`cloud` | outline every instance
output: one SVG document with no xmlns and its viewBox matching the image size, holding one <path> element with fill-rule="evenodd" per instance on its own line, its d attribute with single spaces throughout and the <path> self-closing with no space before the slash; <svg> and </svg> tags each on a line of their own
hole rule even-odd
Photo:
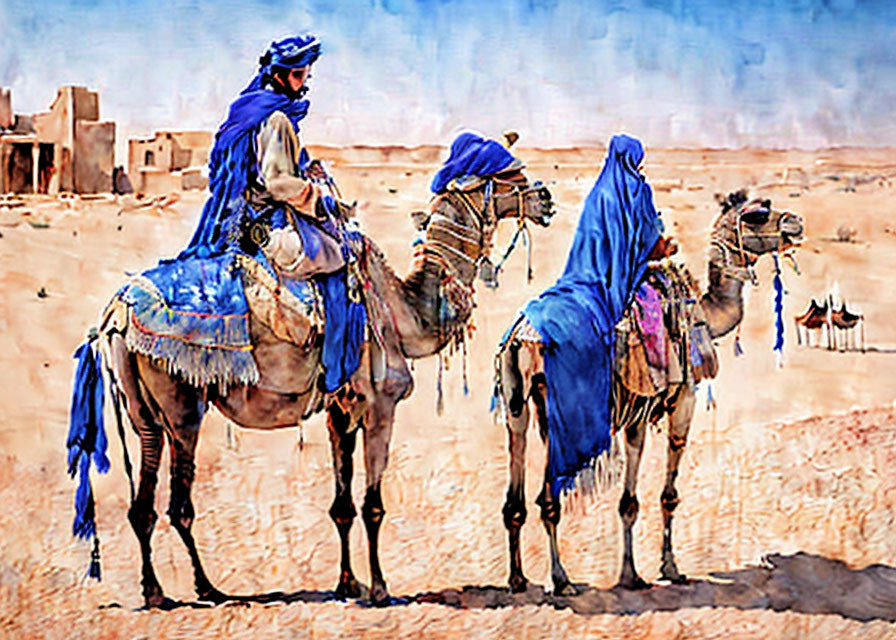
<svg viewBox="0 0 896 640">
<path fill-rule="evenodd" d="M 471 127 L 493 134 L 510 127 L 520 129 L 527 144 L 560 145 L 587 142 L 604 143 L 619 125 L 650 139 L 650 145 L 735 145 L 810 146 L 841 144 L 894 144 L 893 106 L 896 90 L 896 54 L 891 53 L 896 29 L 896 10 L 886 3 L 800 0 L 785 4 L 758 0 L 721 7 L 712 2 L 647 0 L 633 7 L 610 1 L 525 0 L 485 3 L 474 0 L 310 0 L 302 3 L 241 1 L 209 2 L 99 0 L 93 3 L 52 0 L 44 4 L 0 1 L 0 34 L 6 44 L 0 54 L 0 84 L 12 87 L 14 108 L 25 113 L 46 110 L 60 84 L 83 84 L 101 92 L 102 117 L 118 122 L 120 138 L 161 128 L 216 129 L 229 103 L 253 76 L 258 56 L 270 41 L 296 31 L 312 30 L 321 36 L 326 51 L 313 71 L 312 113 L 302 131 L 309 142 L 377 144 L 446 143 L 457 129 Z"/>
</svg>

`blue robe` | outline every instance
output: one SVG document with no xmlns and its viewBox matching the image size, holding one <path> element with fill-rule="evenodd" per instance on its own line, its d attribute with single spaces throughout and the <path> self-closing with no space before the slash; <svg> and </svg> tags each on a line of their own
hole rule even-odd
<svg viewBox="0 0 896 640">
<path fill-rule="evenodd" d="M 573 487 L 576 475 L 609 447 L 611 440 L 611 395 L 614 328 L 628 305 L 645 271 L 649 254 L 660 237 L 661 225 L 652 201 L 651 189 L 637 170 L 644 154 L 639 140 L 623 135 L 612 137 L 604 166 L 585 202 L 565 269 L 557 283 L 527 305 L 524 314 L 541 335 L 545 348 L 545 373 L 547 380 L 547 410 L 549 442 L 548 473 L 553 494 Z"/>
</svg>

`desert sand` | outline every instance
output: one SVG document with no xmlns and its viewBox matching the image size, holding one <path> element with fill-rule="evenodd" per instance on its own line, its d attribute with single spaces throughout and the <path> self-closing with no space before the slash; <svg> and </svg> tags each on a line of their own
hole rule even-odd
<svg viewBox="0 0 896 640">
<path fill-rule="evenodd" d="M 195 192 L 137 208 L 133 199 L 25 197 L 0 201 L 0 388 L 4 404 L 0 427 L 0 635 L 11 637 L 322 637 L 383 637 L 879 638 L 896 636 L 896 408 L 896 302 L 891 283 L 896 276 L 896 150 L 765 151 L 751 150 L 647 150 L 646 170 L 668 230 L 681 243 L 680 257 L 702 281 L 709 227 L 717 211 L 714 194 L 743 187 L 805 217 L 808 239 L 797 255 L 801 275 L 785 267 L 785 342 L 783 366 L 775 366 L 771 259 L 759 263 L 759 286 L 749 288 L 740 339 L 745 353 L 735 358 L 731 335 L 717 341 L 722 370 L 712 386 L 716 407 L 708 406 L 703 384 L 678 482 L 681 499 L 674 532 L 679 567 L 695 581 L 685 587 L 662 585 L 634 594 L 613 590 L 621 560 L 618 486 L 570 505 L 560 525 L 561 552 L 572 581 L 588 586 L 575 598 L 555 598 L 542 589 L 549 584 L 547 540 L 534 505 L 545 454 L 533 430 L 529 437 L 528 480 L 529 519 L 523 530 L 524 569 L 534 584 L 527 594 L 508 595 L 506 536 L 501 514 L 507 475 L 504 429 L 489 412 L 494 349 L 519 307 L 555 280 L 563 266 L 582 200 L 598 174 L 603 149 L 517 150 L 531 177 L 549 183 L 560 211 L 549 229 L 533 229 L 534 281 L 526 283 L 524 252 L 512 255 L 497 291 L 477 285 L 476 333 L 468 347 L 469 396 L 462 391 L 460 356 L 453 358 L 444 380 L 446 412 L 435 414 L 436 358 L 415 363 L 416 391 L 399 409 L 382 493 L 387 512 L 381 535 L 381 563 L 396 606 L 380 609 L 330 598 L 338 576 L 339 539 L 327 513 L 334 493 L 329 448 L 322 415 L 297 428 L 267 433 L 232 430 L 215 410 L 205 420 L 198 454 L 195 537 L 211 578 L 224 592 L 243 594 L 285 593 L 281 601 L 142 612 L 138 544 L 126 519 L 128 483 L 113 419 L 107 419 L 112 471 L 95 479 L 103 582 L 85 580 L 90 547 L 70 537 L 75 483 L 66 476 L 65 447 L 74 351 L 128 273 L 138 272 L 179 251 L 193 232 L 205 195 Z M 330 162 L 345 197 L 359 200 L 359 219 L 401 274 L 410 262 L 411 211 L 424 208 L 438 155 L 430 150 L 344 150 L 318 149 Z M 792 317 L 833 289 L 866 317 L 866 353 L 798 347 Z M 665 465 L 665 439 L 651 432 L 642 464 L 635 560 L 644 579 L 657 579 L 662 532 L 659 496 Z M 163 467 L 156 507 L 161 516 L 153 540 L 156 571 L 169 597 L 194 604 L 189 558 L 167 519 L 167 471 Z M 359 518 L 352 531 L 354 567 L 359 580 L 367 580 L 366 536 Z M 363 463 L 357 453 L 354 496 L 359 507 L 363 496 Z M 510 222 L 500 229 L 495 249 L 503 250 L 514 228 Z M 843 224 L 856 230 L 854 242 L 833 241 Z M 127 432 L 130 455 L 139 453 L 135 436 Z"/>
</svg>

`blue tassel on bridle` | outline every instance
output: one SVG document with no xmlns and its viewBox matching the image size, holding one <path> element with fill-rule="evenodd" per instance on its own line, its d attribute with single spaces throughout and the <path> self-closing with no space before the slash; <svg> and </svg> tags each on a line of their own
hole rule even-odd
<svg viewBox="0 0 896 640">
<path fill-rule="evenodd" d="M 88 340 L 78 348 L 74 355 L 78 362 L 74 380 L 70 419 L 70 427 L 67 439 L 69 475 L 73 477 L 77 474 L 79 479 L 75 499 L 75 515 L 73 525 L 73 535 L 83 539 L 94 538 L 94 548 L 89 576 L 99 578 L 99 546 L 96 538 L 95 505 L 90 479 L 91 460 L 101 474 L 109 471 L 110 463 L 106 454 L 107 442 L 103 420 L 104 393 L 101 356 L 91 345 L 92 340 Z"/>
<path fill-rule="evenodd" d="M 778 255 L 774 254 L 775 274 L 773 282 L 775 293 L 774 302 L 776 335 L 773 349 L 776 353 L 779 364 L 783 352 L 784 336 L 783 313 L 783 298 L 784 292 Z"/>
</svg>

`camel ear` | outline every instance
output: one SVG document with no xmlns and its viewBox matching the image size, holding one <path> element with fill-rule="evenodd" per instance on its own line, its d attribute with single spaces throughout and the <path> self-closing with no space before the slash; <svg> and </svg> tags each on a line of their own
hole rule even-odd
<svg viewBox="0 0 896 640">
<path fill-rule="evenodd" d="M 509 149 L 516 143 L 519 138 L 519 133 L 513 130 L 509 130 L 502 133 L 505 141 L 505 147 Z"/>
<path fill-rule="evenodd" d="M 427 226 L 429 219 L 429 214 L 424 211 L 413 211 L 410 215 L 412 219 L 414 226 L 417 231 L 423 230 Z"/>
</svg>

